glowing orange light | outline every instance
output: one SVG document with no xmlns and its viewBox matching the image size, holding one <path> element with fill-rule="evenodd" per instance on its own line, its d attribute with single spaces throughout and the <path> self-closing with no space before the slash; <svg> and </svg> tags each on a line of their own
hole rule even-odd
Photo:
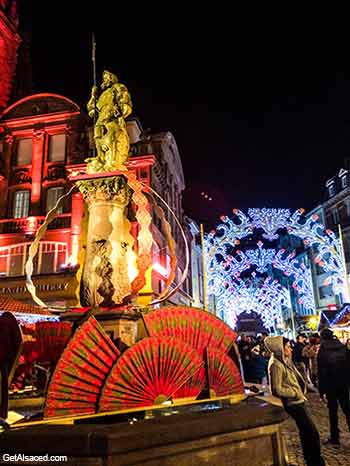
<svg viewBox="0 0 350 466">
<path fill-rule="evenodd" d="M 25 234 L 31 235 L 35 234 L 35 233 L 37 229 L 37 218 L 33 216 L 29 217 L 27 217 L 25 226 L 24 231 L 25 229 Z"/>
</svg>

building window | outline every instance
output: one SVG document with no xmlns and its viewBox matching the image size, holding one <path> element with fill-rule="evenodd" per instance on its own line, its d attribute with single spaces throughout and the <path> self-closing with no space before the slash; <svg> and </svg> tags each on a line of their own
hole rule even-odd
<svg viewBox="0 0 350 466">
<path fill-rule="evenodd" d="M 16 165 L 18 166 L 27 165 L 31 164 L 32 158 L 32 139 L 28 138 L 24 138 L 26 139 L 18 139 L 17 150 Z"/>
<path fill-rule="evenodd" d="M 66 135 L 64 134 L 54 134 L 56 135 L 52 135 L 49 137 L 48 160 L 50 162 L 60 162 L 65 161 L 66 141 Z"/>
<path fill-rule="evenodd" d="M 46 205 L 46 213 L 50 211 L 56 204 L 58 199 L 64 194 L 64 188 L 62 187 L 52 187 L 47 190 Z M 63 205 L 61 204 L 57 211 L 57 214 L 62 214 L 63 212 Z"/>
<path fill-rule="evenodd" d="M 348 182 L 346 174 L 345 176 L 344 174 L 341 178 L 341 185 L 342 189 L 344 189 L 348 186 Z"/>
<path fill-rule="evenodd" d="M 319 293 L 320 299 L 323 299 L 328 297 L 333 296 L 333 290 L 332 285 L 327 285 L 319 287 Z"/>
<path fill-rule="evenodd" d="M 148 170 L 146 168 L 142 168 L 141 170 L 140 168 L 140 179 L 141 181 L 145 180 L 148 180 Z"/>
<path fill-rule="evenodd" d="M 335 225 L 339 224 L 340 220 L 340 218 L 338 210 L 336 208 L 332 210 L 332 216 L 334 225 Z"/>
<path fill-rule="evenodd" d="M 13 218 L 20 218 L 27 217 L 29 213 L 30 191 L 28 190 L 24 190 L 20 191 L 16 191 L 14 195 L 13 206 Z"/>
</svg>

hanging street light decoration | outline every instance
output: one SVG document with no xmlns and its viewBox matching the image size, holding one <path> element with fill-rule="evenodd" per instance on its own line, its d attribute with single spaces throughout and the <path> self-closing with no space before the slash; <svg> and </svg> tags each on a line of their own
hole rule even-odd
<svg viewBox="0 0 350 466">
<path fill-rule="evenodd" d="M 315 254 L 315 262 L 328 274 L 327 283 L 332 284 L 335 293 L 341 293 L 346 300 L 346 291 L 340 242 L 332 231 L 326 229 L 319 221 L 318 216 L 314 215 L 305 219 L 302 208 L 291 214 L 289 209 L 248 209 L 248 215 L 239 210 L 233 210 L 233 218 L 221 216 L 221 224 L 207 235 L 205 245 L 208 276 L 208 292 L 216 297 L 218 309 L 224 319 L 234 327 L 238 314 L 249 309 L 259 313 L 265 325 L 271 328 L 280 322 L 282 306 L 286 306 L 288 290 L 268 276 L 262 284 L 248 284 L 242 275 L 255 274 L 268 275 L 271 269 L 279 270 L 292 281 L 292 287 L 298 295 L 298 301 L 310 314 L 315 312 L 315 303 L 313 292 L 311 269 L 309 265 L 293 251 L 265 247 L 262 241 L 257 241 L 257 248 L 244 251 L 237 250 L 238 243 L 245 238 L 259 235 L 259 230 L 263 230 L 262 237 L 269 242 L 276 241 L 282 233 L 299 238 L 306 248 L 312 247 Z"/>
</svg>

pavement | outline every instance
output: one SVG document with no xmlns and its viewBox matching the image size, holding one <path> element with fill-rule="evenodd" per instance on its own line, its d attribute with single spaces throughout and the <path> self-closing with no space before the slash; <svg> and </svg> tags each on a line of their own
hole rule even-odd
<svg viewBox="0 0 350 466">
<path fill-rule="evenodd" d="M 350 466 L 350 436 L 345 419 L 340 407 L 338 411 L 340 435 L 340 448 L 322 445 L 322 454 L 328 466 Z M 293 420 L 290 417 L 283 425 L 282 430 L 285 440 L 288 452 L 289 459 L 289 463 L 298 466 L 305 466 L 298 431 Z M 329 431 L 328 412 L 327 405 L 319 400 L 318 394 L 310 393 L 309 392 L 307 406 L 316 425 L 320 433 L 321 443 L 329 437 Z"/>
</svg>

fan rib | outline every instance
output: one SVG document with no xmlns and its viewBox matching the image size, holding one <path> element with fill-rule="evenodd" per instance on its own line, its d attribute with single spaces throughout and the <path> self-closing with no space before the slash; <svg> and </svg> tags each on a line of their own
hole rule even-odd
<svg viewBox="0 0 350 466">
<path fill-rule="evenodd" d="M 103 385 L 120 353 L 103 329 L 93 316 L 82 324 L 72 337 L 56 366 L 48 391 L 44 413 L 44 417 L 57 416 L 64 414 L 69 415 L 80 413 L 95 413 L 97 408 L 100 395 Z"/>
<path fill-rule="evenodd" d="M 142 340 L 122 354 L 114 366 L 106 382 L 101 395 L 99 406 L 100 411 L 118 410 L 118 409 L 153 405 L 160 397 L 169 398 L 202 366 L 202 361 L 197 351 L 181 340 L 165 336 L 163 337 L 149 337 Z"/>
</svg>

